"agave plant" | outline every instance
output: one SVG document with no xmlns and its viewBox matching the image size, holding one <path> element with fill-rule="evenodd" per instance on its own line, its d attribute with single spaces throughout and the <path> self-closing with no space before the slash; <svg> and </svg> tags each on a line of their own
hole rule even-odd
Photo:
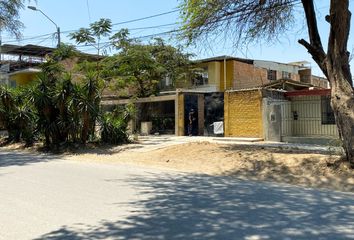
<svg viewBox="0 0 354 240">
<path fill-rule="evenodd" d="M 89 72 L 86 76 L 86 81 L 82 89 L 81 100 L 79 104 L 79 108 L 82 115 L 82 122 L 81 141 L 85 144 L 89 138 L 90 135 L 93 136 L 96 122 L 99 115 L 100 104 L 101 98 L 101 91 L 102 87 L 101 87 L 97 73 L 93 72 Z"/>
<path fill-rule="evenodd" d="M 33 142 L 34 134 L 34 124 L 36 116 L 30 103 L 27 98 L 27 89 L 23 88 L 13 89 L 8 88 L 4 86 L 0 86 L 0 97 L 1 101 L 0 106 L 0 118 L 8 132 L 10 141 L 18 141 L 25 140 L 29 144 Z"/>
</svg>

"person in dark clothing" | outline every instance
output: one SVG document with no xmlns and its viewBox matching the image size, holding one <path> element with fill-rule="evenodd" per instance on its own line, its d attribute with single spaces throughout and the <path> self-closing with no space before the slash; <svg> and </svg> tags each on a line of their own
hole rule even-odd
<svg viewBox="0 0 354 240">
<path fill-rule="evenodd" d="M 194 109 L 191 109 L 189 113 L 188 120 L 188 135 L 191 136 L 193 135 L 194 131 L 194 127 L 196 119 Z"/>
</svg>

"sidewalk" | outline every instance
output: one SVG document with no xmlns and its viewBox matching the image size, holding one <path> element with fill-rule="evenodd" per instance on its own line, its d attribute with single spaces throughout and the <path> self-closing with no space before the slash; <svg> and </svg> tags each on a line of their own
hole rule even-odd
<svg viewBox="0 0 354 240">
<path fill-rule="evenodd" d="M 164 135 L 150 135 L 146 136 L 138 136 L 138 142 L 131 145 L 134 151 L 142 152 L 154 150 L 164 148 L 169 146 L 187 143 L 198 142 L 206 142 L 222 144 L 233 145 L 242 145 L 255 146 L 269 148 L 279 148 L 293 150 L 302 150 L 319 152 L 328 153 L 341 153 L 343 148 L 339 147 L 327 146 L 322 145 L 306 144 L 279 142 L 260 141 L 262 139 L 252 138 L 244 138 L 222 137 L 193 136 L 193 137 L 186 136 Z"/>
</svg>

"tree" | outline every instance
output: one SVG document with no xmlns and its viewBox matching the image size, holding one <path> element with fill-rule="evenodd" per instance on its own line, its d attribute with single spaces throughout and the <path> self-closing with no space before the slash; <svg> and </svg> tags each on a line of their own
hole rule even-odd
<svg viewBox="0 0 354 240">
<path fill-rule="evenodd" d="M 103 65 L 105 66 L 103 72 L 106 78 L 112 78 L 118 88 L 124 89 L 125 88 L 129 89 L 128 96 L 145 97 L 156 95 L 159 91 L 159 85 L 164 79 L 169 78 L 174 84 L 187 71 L 190 63 L 189 59 L 190 55 L 184 53 L 179 49 L 166 44 L 162 39 L 156 39 L 150 43 L 145 44 L 129 37 L 129 32 L 125 29 L 123 29 L 119 32 L 111 37 L 112 45 L 116 47 L 119 52 L 113 56 L 105 59 Z"/>
<path fill-rule="evenodd" d="M 352 167 L 354 167 L 354 92 L 349 62 L 349 53 L 347 49 L 348 38 L 350 31 L 350 22 L 351 14 L 349 10 L 349 0 L 330 0 L 329 13 L 325 18 L 329 25 L 329 31 L 327 51 L 323 47 L 317 24 L 316 13 L 313 0 L 239 0 L 241 1 L 229 0 L 216 1 L 208 0 L 183 0 L 180 7 L 183 20 L 182 32 L 184 37 L 190 41 L 194 41 L 215 34 L 226 31 L 231 32 L 235 44 L 241 44 L 247 41 L 252 41 L 261 40 L 265 38 L 268 40 L 276 38 L 281 34 L 286 32 L 291 27 L 294 22 L 295 6 L 301 5 L 303 9 L 308 32 L 309 40 L 301 39 L 298 42 L 305 47 L 329 81 L 331 88 L 331 105 L 334 111 L 339 134 L 346 157 Z"/>
<path fill-rule="evenodd" d="M 69 34 L 69 38 L 70 37 L 75 40 L 78 44 L 82 44 L 91 45 L 97 50 L 97 54 L 100 55 L 102 49 L 104 49 L 108 47 L 110 45 L 106 45 L 102 46 L 101 41 L 102 37 L 106 37 L 110 34 L 112 26 L 111 20 L 102 18 L 100 20 L 93 23 L 91 23 L 89 28 L 81 28 L 76 32 Z"/>
<path fill-rule="evenodd" d="M 24 0 L 9 0 L 5 1 L 0 1 L 0 31 L 5 31 L 9 33 L 17 38 L 21 38 L 21 30 L 24 26 L 23 24 L 19 19 L 19 10 L 24 8 Z"/>
</svg>

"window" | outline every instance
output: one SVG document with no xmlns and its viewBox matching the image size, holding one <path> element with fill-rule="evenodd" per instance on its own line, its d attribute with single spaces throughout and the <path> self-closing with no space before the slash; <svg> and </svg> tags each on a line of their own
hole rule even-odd
<svg viewBox="0 0 354 240">
<path fill-rule="evenodd" d="M 277 80 L 277 76 L 276 78 L 277 72 L 274 70 L 268 70 L 267 72 L 267 76 L 268 80 L 272 80 L 270 81 L 274 80 Z"/>
<path fill-rule="evenodd" d="M 197 86 L 201 85 L 205 85 L 208 84 L 208 68 L 206 67 L 201 70 L 203 71 L 200 71 L 196 72 L 196 75 L 194 79 L 193 80 L 193 84 Z"/>
<path fill-rule="evenodd" d="M 10 85 L 9 83 L 10 87 L 15 88 L 16 88 L 16 84 L 17 86 L 16 81 L 12 80 L 9 81 Z"/>
<path fill-rule="evenodd" d="M 291 73 L 284 71 L 282 71 L 282 78 L 285 79 L 291 79 Z"/>
<path fill-rule="evenodd" d="M 322 96 L 321 99 L 321 123 L 324 124 L 335 124 L 335 120 L 334 113 L 330 105 L 330 97 L 328 96 Z"/>
<path fill-rule="evenodd" d="M 172 84 L 172 80 L 170 76 L 168 74 L 165 78 L 165 86 L 171 86 Z"/>
</svg>

